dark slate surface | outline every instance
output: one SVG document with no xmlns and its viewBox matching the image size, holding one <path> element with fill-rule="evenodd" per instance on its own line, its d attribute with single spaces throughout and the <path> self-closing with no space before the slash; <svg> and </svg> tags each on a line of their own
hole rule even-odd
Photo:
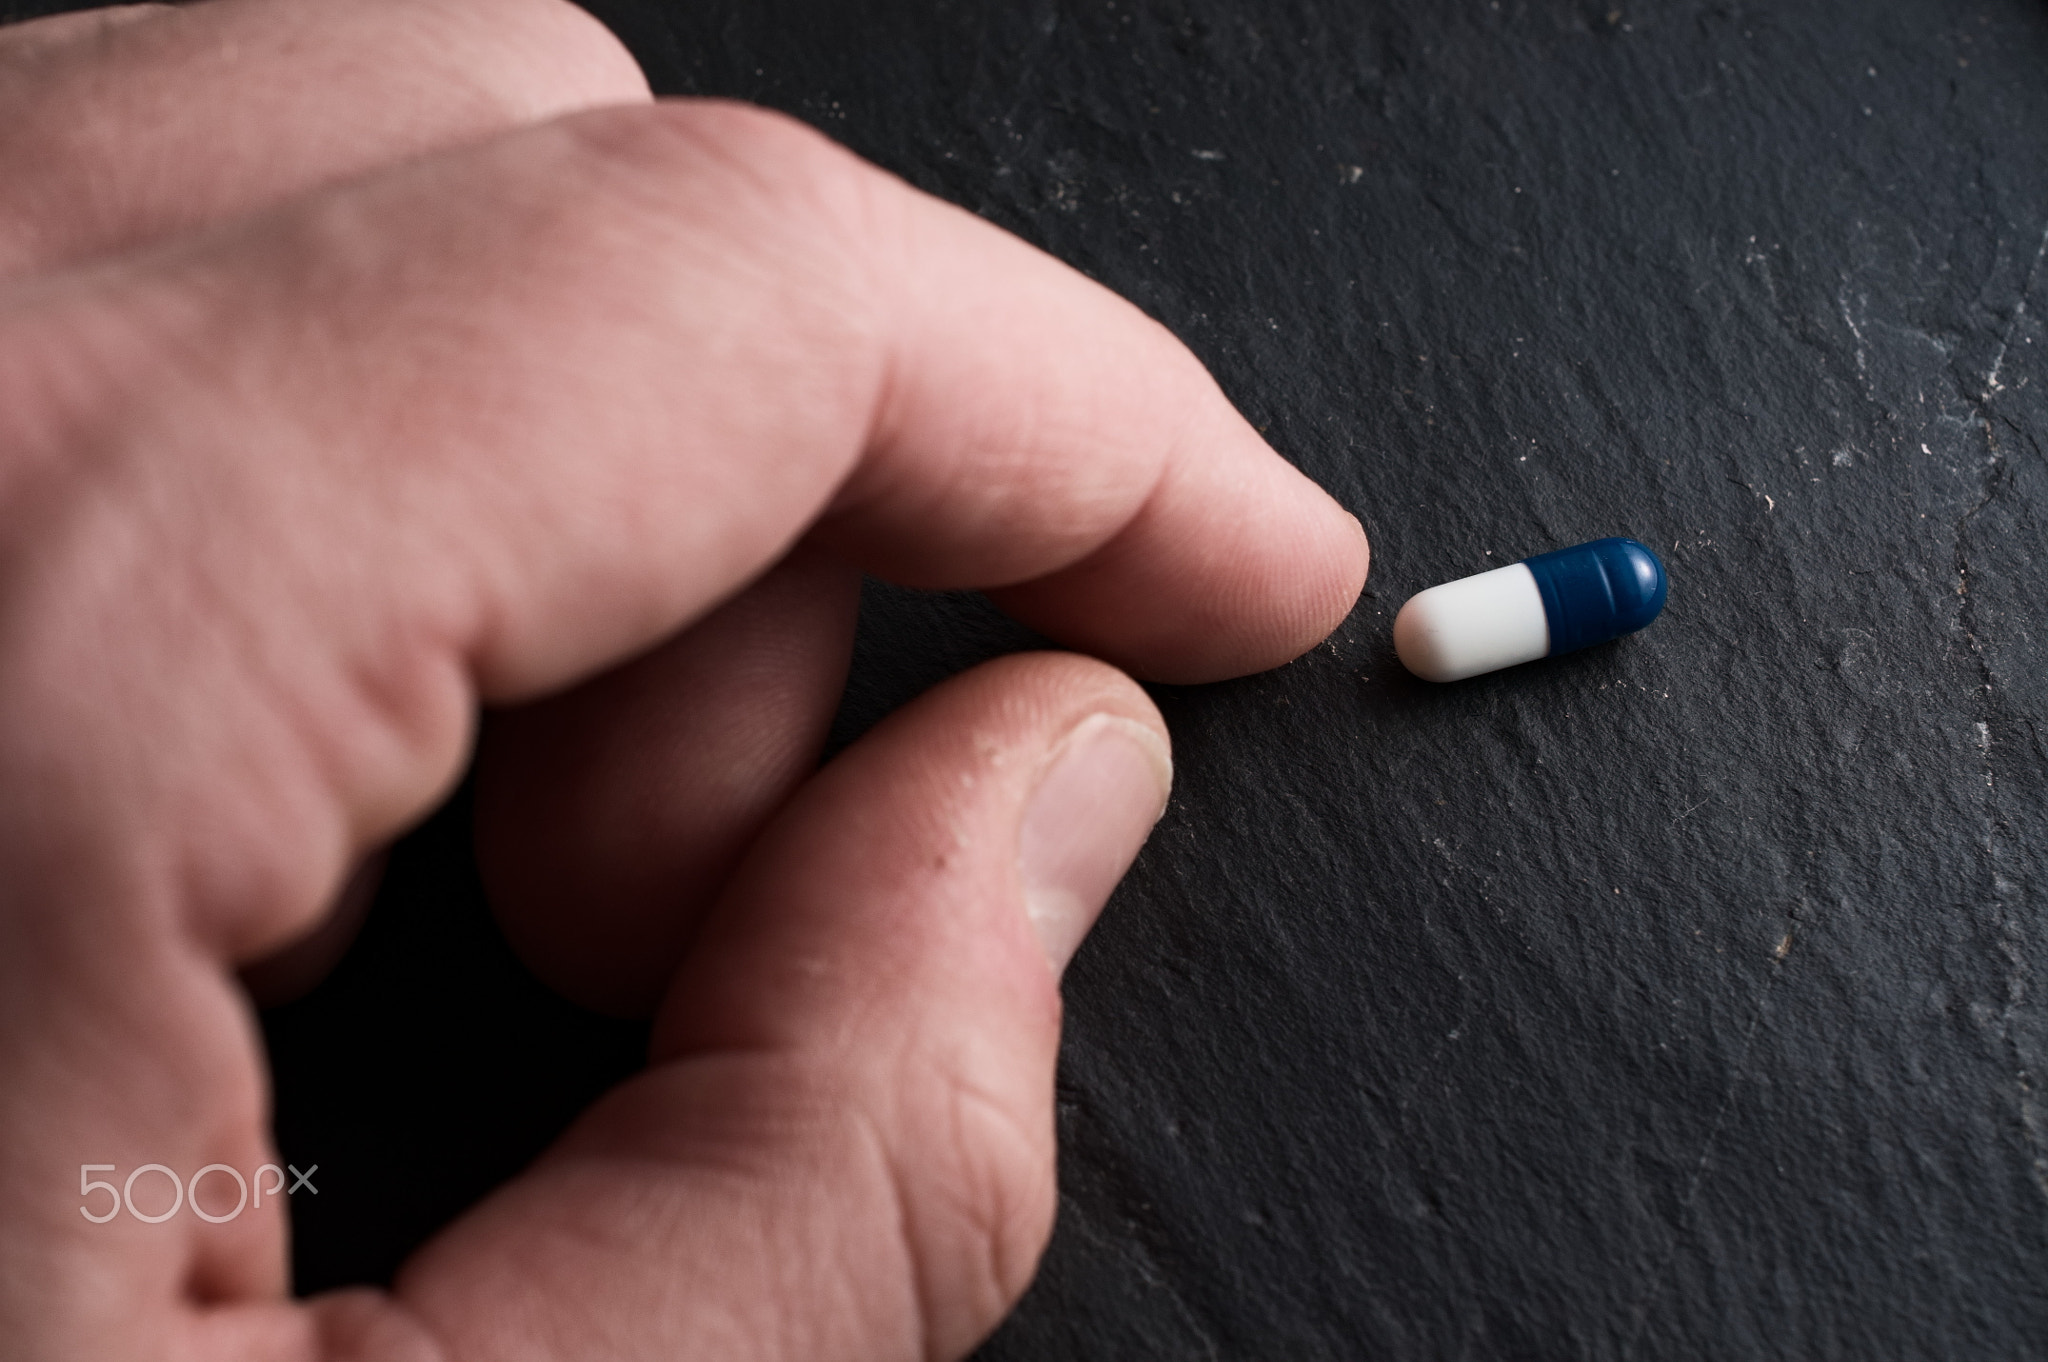
<svg viewBox="0 0 2048 1362">
<path fill-rule="evenodd" d="M 662 90 L 747 97 L 794 112 L 917 183 L 1017 231 L 1140 302 L 1190 343 L 1274 444 L 1363 516 L 1377 549 L 1370 593 L 1334 641 L 1276 674 L 1157 695 L 1173 726 L 1182 773 L 1173 808 L 1073 971 L 1060 1089 L 1063 1213 L 1039 1283 L 984 1359 L 2011 1357 L 2048 1356 L 2048 533 L 2048 6 L 2021 0 L 1789 0 L 1773 3 L 930 0 L 925 4 L 603 0 Z M 295 1198 L 302 1286 L 381 1276 L 425 1232 L 515 1166 L 635 1056 L 639 1036 L 552 1002 L 496 942 L 473 880 L 460 800 L 406 844 L 359 949 L 320 993 L 269 1018 L 286 1156 L 324 1165 L 320 1199 Z M 1606 533 L 1637 535 L 1666 555 L 1674 590 L 1663 621 L 1624 643 L 1445 689 L 1407 679 L 1387 642 L 1392 610 L 1423 585 Z M 935 679 L 1025 639 L 977 600 L 871 589 L 841 742 Z"/>
</svg>

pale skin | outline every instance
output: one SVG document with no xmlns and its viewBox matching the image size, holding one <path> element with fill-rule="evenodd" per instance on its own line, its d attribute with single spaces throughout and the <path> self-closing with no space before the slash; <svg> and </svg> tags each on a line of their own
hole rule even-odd
<svg viewBox="0 0 2048 1362">
<path fill-rule="evenodd" d="M 1027 1285 L 1053 1221 L 1058 975 L 1166 800 L 1166 729 L 1133 676 L 1191 683 L 1266 669 L 1308 649 L 1347 614 L 1367 570 L 1358 523 L 1262 443 L 1178 342 L 1127 304 L 996 229 L 920 194 L 786 119 L 727 103 L 651 101 L 634 62 L 602 28 L 559 0 L 215 0 L 175 11 L 140 7 L 0 28 L 0 1095 L 0 1355 L 41 1359 L 948 1359 L 972 1349 Z M 537 1163 L 419 1250 L 390 1287 L 293 1300 L 282 1206 L 227 1221 L 81 1217 L 79 1165 L 255 1168 L 271 1161 L 265 1065 L 248 987 L 304 988 L 347 946 L 351 874 L 446 794 L 476 751 L 479 861 L 510 940 L 543 980 L 593 1008 L 655 1018 L 649 1068 L 594 1105 Z M 981 666 L 912 703 L 821 770 L 816 757 L 846 668 L 859 570 L 926 587 L 975 587 L 1067 648 Z"/>
</svg>

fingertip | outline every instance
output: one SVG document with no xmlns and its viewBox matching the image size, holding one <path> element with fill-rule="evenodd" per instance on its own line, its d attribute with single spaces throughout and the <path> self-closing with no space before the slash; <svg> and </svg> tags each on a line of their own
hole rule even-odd
<svg viewBox="0 0 2048 1362">
<path fill-rule="evenodd" d="M 1333 566 L 1338 569 L 1331 609 L 1323 621 L 1323 628 L 1315 641 L 1319 642 L 1335 631 L 1356 606 L 1369 577 L 1371 562 L 1371 547 L 1368 535 L 1360 518 L 1339 505 L 1338 509 L 1346 522 L 1342 545 L 1332 555 Z"/>
<path fill-rule="evenodd" d="M 1141 512 L 1111 541 L 1082 561 L 1045 577 L 988 593 L 999 608 L 1062 643 L 1105 659 L 1148 681 L 1198 685 L 1278 667 L 1314 647 L 1342 623 L 1359 598 L 1369 567 L 1369 548 L 1361 522 L 1245 428 L 1209 431 L 1210 458 L 1176 460 Z"/>
<path fill-rule="evenodd" d="M 1289 464 L 1280 463 L 1294 483 L 1291 525 L 1270 527 L 1267 589 L 1275 624 L 1266 652 L 1247 655 L 1239 669 L 1204 678 L 1213 680 L 1281 665 L 1313 649 L 1337 629 L 1356 606 L 1369 572 L 1370 548 L 1362 522 L 1312 479 Z"/>
</svg>

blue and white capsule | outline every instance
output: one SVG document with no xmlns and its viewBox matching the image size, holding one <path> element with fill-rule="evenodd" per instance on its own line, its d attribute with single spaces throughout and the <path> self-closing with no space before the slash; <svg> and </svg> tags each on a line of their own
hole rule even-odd
<svg viewBox="0 0 2048 1362">
<path fill-rule="evenodd" d="M 1410 672 L 1429 681 L 1451 682 L 1615 639 L 1646 627 L 1659 615 L 1667 599 L 1668 581 L 1660 560 L 1644 545 L 1629 538 L 1606 538 L 1532 557 L 1515 564 L 1429 588 L 1408 599 L 1397 616 L 1393 629 L 1397 655 Z"/>
</svg>

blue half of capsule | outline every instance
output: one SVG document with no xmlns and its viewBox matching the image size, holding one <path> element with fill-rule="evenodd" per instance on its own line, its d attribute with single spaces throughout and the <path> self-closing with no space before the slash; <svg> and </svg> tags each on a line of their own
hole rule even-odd
<svg viewBox="0 0 2048 1362">
<path fill-rule="evenodd" d="M 1667 599 L 1668 583 L 1662 563 L 1652 551 L 1634 539 L 1615 537 L 1593 541 L 1522 560 L 1537 583 L 1549 629 L 1550 657 L 1605 642 L 1646 627 L 1659 615 Z"/>
</svg>

